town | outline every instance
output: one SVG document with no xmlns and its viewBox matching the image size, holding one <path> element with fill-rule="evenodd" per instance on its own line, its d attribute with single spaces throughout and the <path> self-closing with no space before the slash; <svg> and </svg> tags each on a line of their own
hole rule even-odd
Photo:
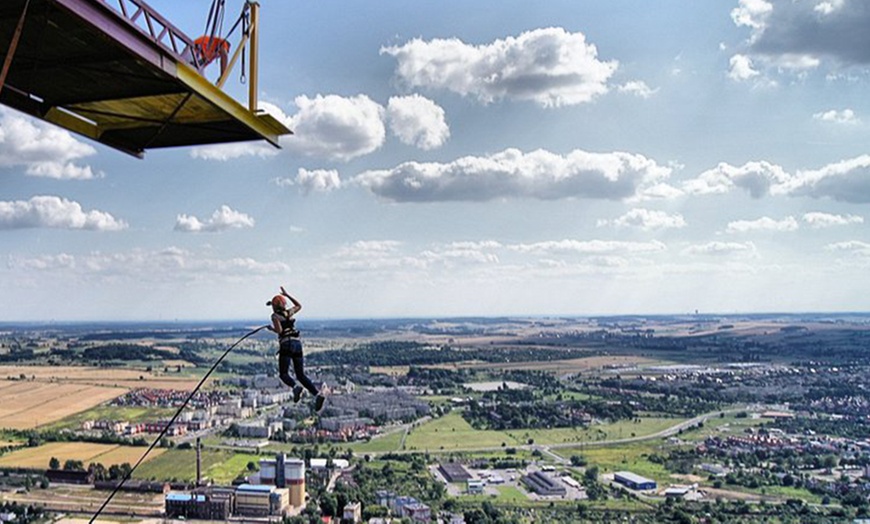
<svg viewBox="0 0 870 524">
<path fill-rule="evenodd" d="M 315 414 L 309 396 L 294 404 L 291 392 L 277 379 L 270 339 L 257 337 L 237 350 L 207 387 L 191 395 L 196 378 L 239 328 L 108 329 L 104 326 L 3 327 L 0 334 L 0 520 L 17 524 L 59 514 L 89 516 L 113 491 L 118 493 L 102 517 L 303 522 L 601 522 L 630 515 L 634 522 L 756 521 L 783 522 L 830 522 L 866 518 L 870 509 L 870 395 L 870 356 L 861 344 L 870 334 L 870 316 L 730 317 L 433 320 L 360 322 L 350 334 L 347 323 L 313 323 L 307 328 L 311 371 L 331 388 L 325 410 Z M 133 469 L 151 443 L 157 446 Z"/>
</svg>

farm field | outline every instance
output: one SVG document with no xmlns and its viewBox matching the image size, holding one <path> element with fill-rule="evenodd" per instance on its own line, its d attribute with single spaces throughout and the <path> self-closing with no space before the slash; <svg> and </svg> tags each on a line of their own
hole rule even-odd
<svg viewBox="0 0 870 524">
<path fill-rule="evenodd" d="M 427 367 L 449 369 L 459 369 L 510 370 L 526 370 L 547 371 L 560 374 L 566 374 L 586 372 L 598 369 L 630 367 L 642 367 L 654 365 L 663 365 L 669 362 L 638 356 L 615 356 L 594 356 L 565 360 L 534 362 L 491 363 L 485 362 L 464 362 L 426 366 Z"/>
<path fill-rule="evenodd" d="M 115 387 L 108 387 L 79 383 L 75 384 L 17 380 L 13 381 L 0 382 L 0 428 L 29 429 L 54 422 L 88 409 L 126 393 L 128 389 Z"/>
<path fill-rule="evenodd" d="M 0 379 L 19 380 L 23 377 L 36 382 L 58 382 L 66 384 L 84 384 L 109 387 L 138 388 L 151 388 L 189 390 L 193 389 L 198 382 L 198 378 L 185 375 L 180 376 L 156 374 L 139 369 L 121 368 L 106 368 L 70 366 L 0 366 Z"/>
<path fill-rule="evenodd" d="M 113 444 L 85 443 L 80 442 L 54 442 L 35 447 L 25 448 L 0 456 L 0 467 L 24 468 L 29 469 L 48 469 L 50 458 L 55 457 L 63 464 L 67 460 L 79 460 L 86 466 L 92 462 L 102 463 L 107 468 L 114 464 L 135 463 L 146 449 L 145 447 L 122 446 Z M 152 451 L 146 461 L 160 456 L 166 450 L 158 448 Z"/>
</svg>

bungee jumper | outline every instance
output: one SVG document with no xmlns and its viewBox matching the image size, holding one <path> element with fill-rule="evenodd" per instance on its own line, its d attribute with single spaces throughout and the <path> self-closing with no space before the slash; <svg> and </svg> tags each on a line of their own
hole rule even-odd
<svg viewBox="0 0 870 524">
<path fill-rule="evenodd" d="M 292 388 L 294 402 L 299 403 L 305 389 L 315 398 L 315 411 L 319 413 L 323 408 L 325 401 L 326 385 L 322 383 L 319 390 L 304 372 L 304 358 L 300 332 L 296 329 L 294 316 L 302 309 L 301 303 L 287 292 L 282 285 L 280 288 L 281 294 L 275 296 L 265 304 L 272 307 L 271 324 L 267 328 L 277 334 L 279 342 L 279 378 L 288 386 Z M 289 367 L 292 362 L 296 381 L 289 373 Z M 292 307 L 287 308 L 287 299 L 292 303 Z"/>
</svg>

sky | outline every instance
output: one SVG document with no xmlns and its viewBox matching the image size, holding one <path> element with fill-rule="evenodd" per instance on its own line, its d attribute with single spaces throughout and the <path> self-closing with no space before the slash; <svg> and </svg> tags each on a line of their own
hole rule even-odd
<svg viewBox="0 0 870 524">
<path fill-rule="evenodd" d="M 303 304 L 302 317 L 334 318 L 870 311 L 870 31 L 870 6 L 862 0 L 677 0 L 364 2 L 261 0 L 259 104 L 294 130 L 277 149 L 263 142 L 150 151 L 142 161 L 4 108 L 0 110 L 0 261 L 0 321 L 267 319 L 266 301 L 283 286 Z M 190 36 L 202 35 L 211 1 L 150 0 L 150 4 Z M 246 89 L 236 70 L 225 90 L 245 104 Z M 241 0 L 226 0 L 228 25 L 241 12 Z"/>
</svg>

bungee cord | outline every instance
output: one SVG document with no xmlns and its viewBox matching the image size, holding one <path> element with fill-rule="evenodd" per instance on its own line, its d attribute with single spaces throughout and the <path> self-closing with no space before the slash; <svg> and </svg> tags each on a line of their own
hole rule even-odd
<svg viewBox="0 0 870 524">
<path fill-rule="evenodd" d="M 93 524 L 121 488 L 132 475 L 136 469 L 161 440 L 183 411 L 191 400 L 218 366 L 230 352 L 244 340 L 260 331 L 269 327 L 268 325 L 263 325 L 247 333 L 226 349 L 217 361 L 212 366 L 184 401 L 175 414 L 165 426 L 137 462 L 125 475 L 102 504 L 90 520 L 88 524 Z"/>
</svg>

